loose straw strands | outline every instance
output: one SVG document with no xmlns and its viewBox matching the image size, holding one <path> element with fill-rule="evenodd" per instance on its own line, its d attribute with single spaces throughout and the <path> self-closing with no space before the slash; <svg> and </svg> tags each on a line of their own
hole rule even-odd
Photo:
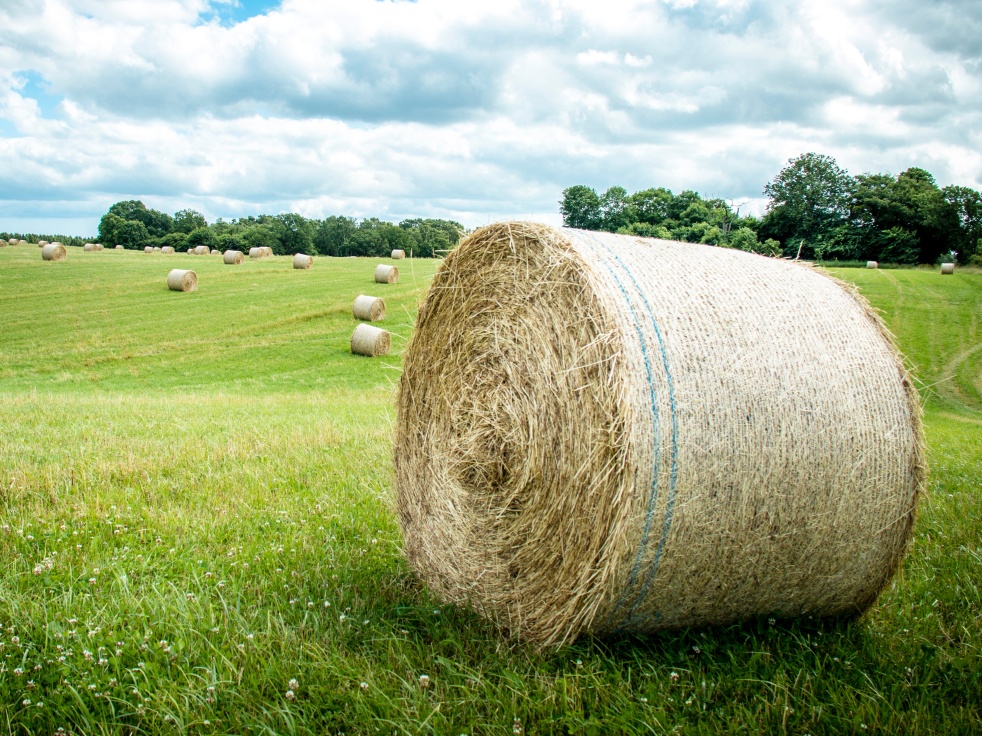
<svg viewBox="0 0 982 736">
<path fill-rule="evenodd" d="M 389 353 L 391 341 L 390 334 L 384 330 L 367 324 L 361 323 L 355 327 L 351 338 L 350 347 L 352 353 L 372 357 L 379 357 Z"/>
<path fill-rule="evenodd" d="M 192 270 L 172 269 L 167 276 L 167 285 L 170 290 L 185 292 L 197 291 L 198 283 L 196 273 Z"/>
<path fill-rule="evenodd" d="M 403 359 L 394 450 L 399 519 L 410 564 L 439 598 L 473 606 L 509 633 L 543 646 L 560 645 L 588 632 L 599 635 L 732 622 L 759 615 L 834 615 L 861 612 L 873 602 L 903 557 L 925 475 L 919 405 L 898 353 L 869 305 L 822 272 L 740 251 L 603 233 L 556 229 L 528 223 L 504 223 L 475 231 L 445 259 L 428 293 Z"/>
<path fill-rule="evenodd" d="M 354 300 L 353 307 L 353 316 L 357 319 L 372 321 L 377 321 L 385 318 L 385 305 L 383 299 L 366 295 L 360 295 Z"/>
<path fill-rule="evenodd" d="M 375 270 L 374 278 L 377 283 L 390 284 L 394 284 L 398 283 L 399 273 L 397 267 L 384 264 L 379 264 Z"/>
</svg>

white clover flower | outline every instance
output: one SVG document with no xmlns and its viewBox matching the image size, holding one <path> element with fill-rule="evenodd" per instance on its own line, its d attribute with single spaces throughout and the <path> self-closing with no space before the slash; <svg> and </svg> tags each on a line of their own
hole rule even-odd
<svg viewBox="0 0 982 736">
<path fill-rule="evenodd" d="M 298 680 L 294 678 L 289 681 L 288 686 L 289 689 L 295 691 L 299 689 L 299 685 Z"/>
<path fill-rule="evenodd" d="M 422 688 L 428 688 L 430 685 L 430 680 L 429 676 L 425 674 L 421 674 L 419 678 L 419 683 Z"/>
</svg>

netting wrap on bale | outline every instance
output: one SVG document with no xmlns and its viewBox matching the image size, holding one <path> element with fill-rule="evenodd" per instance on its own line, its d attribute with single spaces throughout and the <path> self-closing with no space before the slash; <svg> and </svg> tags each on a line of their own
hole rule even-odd
<svg viewBox="0 0 982 736">
<path fill-rule="evenodd" d="M 42 258 L 46 261 L 61 261 L 67 259 L 67 250 L 61 243 L 56 242 L 45 245 L 42 249 Z"/>
<path fill-rule="evenodd" d="M 244 259 L 242 252 L 235 250 L 225 250 L 223 257 L 223 262 L 227 265 L 239 265 L 243 263 Z"/>
<path fill-rule="evenodd" d="M 390 284 L 397 284 L 399 275 L 397 267 L 381 264 L 377 266 L 374 274 L 374 278 L 377 283 Z"/>
<path fill-rule="evenodd" d="M 308 269 L 312 267 L 312 256 L 299 253 L 294 255 L 293 264 L 293 269 Z"/>
<path fill-rule="evenodd" d="M 410 563 L 436 594 L 448 601 L 468 603 L 513 634 L 541 645 L 559 645 L 583 633 L 644 632 L 683 626 L 727 623 L 758 615 L 831 615 L 861 611 L 872 603 L 897 567 L 910 535 L 924 472 L 919 404 L 901 359 L 873 311 L 847 287 L 813 269 L 736 250 L 508 222 L 478 230 L 446 257 L 428 293 L 404 357 L 394 452 L 400 522 Z"/>
<path fill-rule="evenodd" d="M 354 300 L 353 307 L 353 316 L 357 319 L 372 321 L 377 321 L 385 318 L 385 305 L 383 299 L 366 295 L 360 295 Z"/>
<path fill-rule="evenodd" d="M 167 279 L 167 285 L 170 290 L 185 292 L 197 291 L 198 282 L 196 274 L 193 270 L 172 269 L 169 273 Z"/>
</svg>

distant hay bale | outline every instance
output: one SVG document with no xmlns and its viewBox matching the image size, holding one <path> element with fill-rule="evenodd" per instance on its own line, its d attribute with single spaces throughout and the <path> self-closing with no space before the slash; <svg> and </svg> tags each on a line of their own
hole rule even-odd
<svg viewBox="0 0 982 736">
<path fill-rule="evenodd" d="M 123 245 L 119 244 L 118 244 L 114 246 L 114 250 L 123 250 L 125 249 Z"/>
<path fill-rule="evenodd" d="M 88 252 L 95 252 L 100 250 L 97 244 L 91 243 L 85 243 L 83 246 L 83 251 Z"/>
<path fill-rule="evenodd" d="M 262 247 L 262 248 L 265 252 L 267 257 L 272 257 L 274 254 L 272 248 L 267 246 Z"/>
<path fill-rule="evenodd" d="M 19 242 L 19 238 L 9 238 L 6 242 L 10 245 L 15 245 Z"/>
<path fill-rule="evenodd" d="M 383 264 L 377 266 L 374 274 L 374 278 L 377 283 L 390 284 L 397 284 L 399 275 L 397 267 Z"/>
<path fill-rule="evenodd" d="M 147 253 L 152 253 L 154 249 L 152 246 L 147 246 L 144 248 L 144 252 Z"/>
<path fill-rule="evenodd" d="M 260 258 L 264 255 L 259 247 L 253 247 L 249 249 L 248 254 L 250 258 L 256 259 Z"/>
<path fill-rule="evenodd" d="M 941 274 L 946 275 L 950 275 L 954 273 L 954 269 L 955 265 L 954 263 L 941 263 Z"/>
<path fill-rule="evenodd" d="M 220 250 L 216 249 L 212 249 L 211 251 L 211 255 L 222 255 L 222 253 Z"/>
<path fill-rule="evenodd" d="M 391 259 L 405 259 L 405 251 L 400 249 L 394 249 L 391 253 Z"/>
<path fill-rule="evenodd" d="M 61 261 L 67 259 L 67 249 L 61 244 L 56 242 L 54 243 L 49 243 L 42 248 L 42 258 L 46 261 Z"/>
<path fill-rule="evenodd" d="M 0 240 L 0 247 L 8 247 L 9 243 L 5 240 Z"/>
<path fill-rule="evenodd" d="M 869 269 L 878 269 L 878 262 L 876 261 L 867 261 L 866 268 Z"/>
<path fill-rule="evenodd" d="M 174 254 L 175 252 L 175 248 L 171 246 L 164 246 L 160 249 L 161 254 Z"/>
<path fill-rule="evenodd" d="M 372 321 L 377 321 L 385 318 L 385 305 L 383 299 L 371 296 L 364 295 L 360 295 L 354 300 L 353 307 L 353 316 L 357 319 Z"/>
<path fill-rule="evenodd" d="M 48 244 L 49 241 L 43 240 L 39 240 L 38 243 L 39 247 L 43 247 L 43 246 Z"/>
<path fill-rule="evenodd" d="M 557 646 L 582 634 L 603 635 L 735 622 L 752 617 L 855 614 L 869 607 L 897 569 L 909 539 L 925 472 L 919 399 L 885 328 L 865 301 L 819 270 L 731 249 L 515 222 L 493 225 L 470 234 L 443 262 L 426 296 L 402 363 L 394 446 L 398 514 L 408 561 L 438 598 L 472 606 L 508 632 L 540 646 Z"/>
<path fill-rule="evenodd" d="M 293 264 L 293 269 L 308 269 L 312 267 L 312 256 L 307 255 L 300 253 L 294 255 Z"/>
<path fill-rule="evenodd" d="M 242 252 L 235 250 L 226 250 L 223 259 L 225 265 L 239 265 L 243 263 L 244 259 Z"/>
<path fill-rule="evenodd" d="M 198 245 L 193 248 L 193 253 L 196 255 L 207 255 L 211 252 L 209 246 L 203 245 Z"/>
<path fill-rule="evenodd" d="M 197 291 L 198 283 L 196 273 L 192 270 L 172 269 L 167 276 L 167 285 L 170 290 L 185 292 Z"/>
<path fill-rule="evenodd" d="M 27 245 L 29 244 L 28 241 L 22 239 L 18 241 L 18 245 Z"/>
<path fill-rule="evenodd" d="M 161 247 L 155 246 L 152 249 L 154 253 L 158 253 L 161 252 Z"/>
<path fill-rule="evenodd" d="M 189 246 L 186 250 L 186 253 L 189 254 L 194 254 L 194 248 L 190 247 Z"/>
<path fill-rule="evenodd" d="M 388 354 L 390 347 L 390 334 L 384 330 L 361 322 L 354 330 L 350 342 L 351 353 L 373 357 L 377 357 Z"/>
</svg>

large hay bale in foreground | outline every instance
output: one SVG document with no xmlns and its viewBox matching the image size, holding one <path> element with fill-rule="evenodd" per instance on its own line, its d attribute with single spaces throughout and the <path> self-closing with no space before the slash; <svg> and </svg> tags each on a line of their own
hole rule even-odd
<svg viewBox="0 0 982 736">
<path fill-rule="evenodd" d="M 198 283 L 196 273 L 192 270 L 173 269 L 169 273 L 167 279 L 167 285 L 170 290 L 185 292 L 196 291 Z"/>
<path fill-rule="evenodd" d="M 868 608 L 897 568 L 910 535 L 925 470 L 918 399 L 897 352 L 872 309 L 849 289 L 815 269 L 730 249 L 506 222 L 476 231 L 446 258 L 432 284 L 403 358 L 394 451 L 399 516 L 408 560 L 433 591 L 444 600 L 470 604 L 508 631 L 540 645 L 557 645 L 581 635 L 727 623 L 758 615 L 848 615 Z"/>
<path fill-rule="evenodd" d="M 388 354 L 391 342 L 390 333 L 379 328 L 367 324 L 361 323 L 354 329 L 350 343 L 351 353 L 373 357 L 378 357 Z"/>
<path fill-rule="evenodd" d="M 946 275 L 950 275 L 954 273 L 954 269 L 955 263 L 941 263 L 941 274 Z"/>
<path fill-rule="evenodd" d="M 398 267 L 382 264 L 381 264 L 377 266 L 374 274 L 374 278 L 377 283 L 392 284 L 398 283 Z"/>
<path fill-rule="evenodd" d="M 383 299 L 366 295 L 360 295 L 354 300 L 353 307 L 353 316 L 357 319 L 372 321 L 377 321 L 383 319 L 385 315 L 385 305 Z"/>
<path fill-rule="evenodd" d="M 312 267 L 312 256 L 299 253 L 294 255 L 293 264 L 293 269 L 308 269 Z"/>
<path fill-rule="evenodd" d="M 54 243 L 49 243 L 42 248 L 42 258 L 46 261 L 61 261 L 67 259 L 67 249 L 61 244 L 56 242 Z"/>
<path fill-rule="evenodd" d="M 235 250 L 225 250 L 223 258 L 225 265 L 239 265 L 243 263 L 244 259 L 242 252 Z"/>
<path fill-rule="evenodd" d="M 391 259 L 405 259 L 406 255 L 404 250 L 398 249 L 394 249 L 391 253 Z"/>
</svg>

